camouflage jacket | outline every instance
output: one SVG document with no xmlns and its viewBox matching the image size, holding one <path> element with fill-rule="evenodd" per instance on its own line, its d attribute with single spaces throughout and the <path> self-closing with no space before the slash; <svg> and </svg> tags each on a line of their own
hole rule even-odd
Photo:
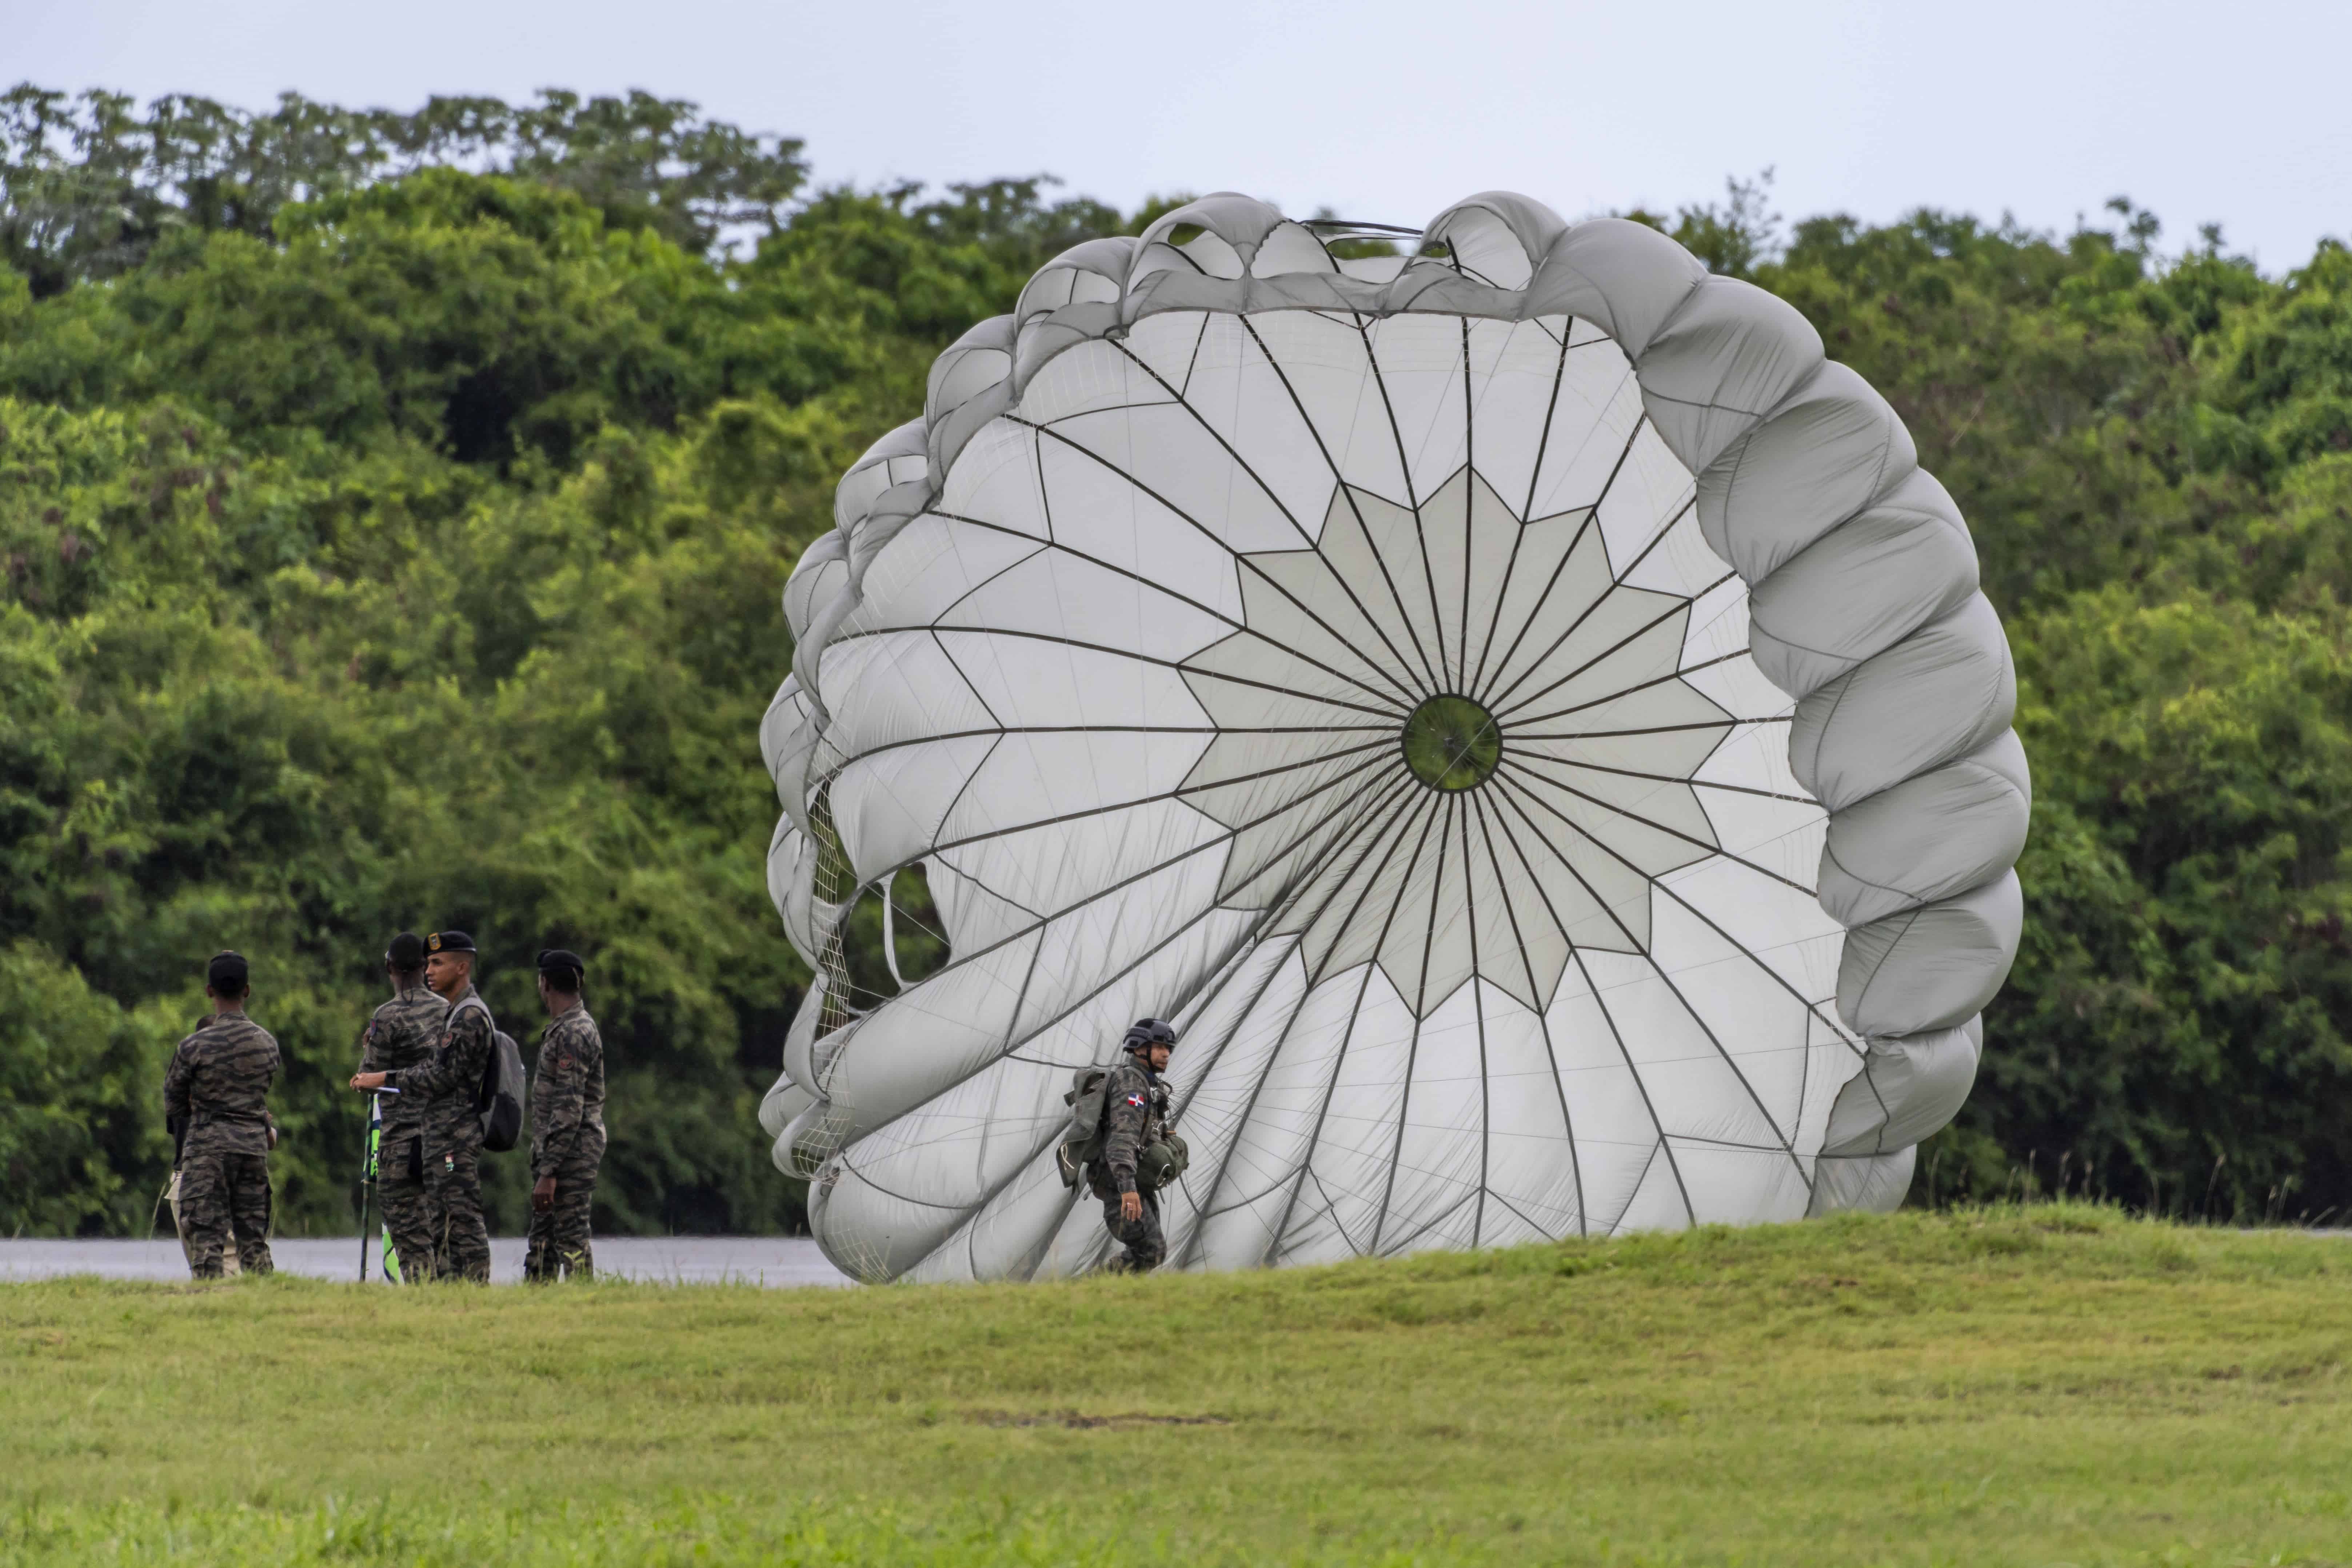
<svg viewBox="0 0 2352 1568">
<path fill-rule="evenodd" d="M 478 1096 L 494 1048 L 492 1017 L 470 984 L 449 1005 L 434 1058 L 421 1066 L 401 1071 L 392 1082 L 403 1090 L 402 1101 L 417 1101 L 429 1144 L 464 1147 L 478 1144 L 481 1135 Z"/>
<path fill-rule="evenodd" d="M 432 1061 L 449 1011 L 448 1004 L 422 983 L 401 990 L 375 1011 L 363 1037 L 363 1058 L 361 1070 L 397 1072 L 418 1068 Z M 422 1131 L 424 1124 L 424 1095 L 404 1092 L 383 1099 L 383 1138 L 387 1146 Z"/>
<path fill-rule="evenodd" d="M 167 1069 L 163 1089 L 167 1122 L 184 1131 L 181 1158 L 195 1153 L 267 1153 L 272 1121 L 266 1103 L 268 1089 L 281 1066 L 281 1053 L 275 1038 L 239 1010 L 216 1015 L 177 1045 Z"/>
<path fill-rule="evenodd" d="M 573 1155 L 584 1140 L 604 1138 L 604 1077 L 601 1037 L 583 1003 L 552 1019 L 542 1033 L 530 1091 L 531 1163 L 535 1171 L 553 1167 Z"/>
<path fill-rule="evenodd" d="M 1106 1089 L 1104 1149 L 1097 1181 L 1107 1172 L 1110 1183 L 1120 1194 L 1136 1190 L 1138 1160 L 1142 1149 L 1165 1137 L 1161 1079 L 1130 1058 L 1113 1068 Z"/>
</svg>

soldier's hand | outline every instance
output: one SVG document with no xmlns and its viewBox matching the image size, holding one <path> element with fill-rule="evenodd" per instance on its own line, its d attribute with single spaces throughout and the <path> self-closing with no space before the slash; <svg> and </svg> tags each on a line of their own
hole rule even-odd
<svg viewBox="0 0 2352 1568">
<path fill-rule="evenodd" d="M 532 1191 L 532 1206 L 535 1212 L 546 1213 L 552 1209 L 557 1190 L 557 1179 L 551 1174 L 539 1179 Z"/>
<path fill-rule="evenodd" d="M 1120 1207 L 1121 1220 L 1126 1223 L 1139 1222 L 1143 1216 L 1143 1208 L 1139 1194 L 1134 1190 L 1122 1194 Z"/>
<path fill-rule="evenodd" d="M 362 1072 L 354 1075 L 350 1081 L 350 1087 L 356 1090 L 370 1091 L 383 1088 L 387 1075 L 383 1072 Z"/>
</svg>

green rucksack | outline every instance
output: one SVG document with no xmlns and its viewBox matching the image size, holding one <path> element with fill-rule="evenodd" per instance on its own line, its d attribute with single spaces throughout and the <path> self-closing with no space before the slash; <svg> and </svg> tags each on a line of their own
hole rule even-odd
<svg viewBox="0 0 2352 1568">
<path fill-rule="evenodd" d="M 1082 1180 L 1085 1166 L 1100 1159 L 1107 1136 L 1104 1124 L 1109 1068 L 1097 1066 L 1080 1068 L 1074 1075 L 1073 1089 L 1064 1097 L 1072 1112 L 1056 1151 L 1057 1163 L 1065 1188 L 1076 1188 Z"/>
<path fill-rule="evenodd" d="M 1138 1164 L 1138 1186 L 1139 1190 L 1156 1192 L 1173 1184 L 1189 1166 L 1189 1148 L 1180 1136 L 1169 1131 L 1161 1140 L 1148 1145 L 1139 1152 Z"/>
</svg>

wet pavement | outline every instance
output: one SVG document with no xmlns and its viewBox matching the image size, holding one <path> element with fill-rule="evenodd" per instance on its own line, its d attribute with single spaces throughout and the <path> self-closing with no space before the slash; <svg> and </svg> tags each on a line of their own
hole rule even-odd
<svg viewBox="0 0 2352 1568">
<path fill-rule="evenodd" d="M 775 1288 L 845 1286 L 854 1283 L 827 1261 L 813 1239 L 803 1237 L 598 1237 L 593 1242 L 598 1271 L 641 1281 L 684 1284 L 735 1282 Z M 0 1283 L 86 1274 L 118 1279 L 172 1280 L 188 1277 L 179 1244 L 168 1236 L 151 1240 L 45 1240 L 0 1238 Z M 320 1279 L 354 1280 L 359 1275 L 361 1245 L 357 1238 L 277 1238 L 271 1244 L 276 1267 L 281 1271 Z M 520 1282 L 526 1243 L 520 1237 L 492 1239 L 492 1283 Z"/>
</svg>

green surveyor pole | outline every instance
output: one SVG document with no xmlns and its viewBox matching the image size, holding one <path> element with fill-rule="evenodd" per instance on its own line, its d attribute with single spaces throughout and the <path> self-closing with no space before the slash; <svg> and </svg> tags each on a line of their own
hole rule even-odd
<svg viewBox="0 0 2352 1568">
<path fill-rule="evenodd" d="M 383 1121 L 382 1107 L 383 1095 L 399 1093 L 395 1088 L 375 1090 L 371 1096 L 367 1165 L 368 1179 L 372 1184 L 379 1183 Z M 383 1216 L 381 1226 L 381 1265 L 385 1280 L 395 1283 L 403 1282 L 403 1275 L 388 1225 L 388 1216 Z M 362 1218 L 361 1258 L 361 1278 L 365 1279 L 367 1244 L 365 1234 L 366 1212 L 363 1205 Z M 381 1215 L 381 1203 L 377 1205 Z"/>
</svg>

